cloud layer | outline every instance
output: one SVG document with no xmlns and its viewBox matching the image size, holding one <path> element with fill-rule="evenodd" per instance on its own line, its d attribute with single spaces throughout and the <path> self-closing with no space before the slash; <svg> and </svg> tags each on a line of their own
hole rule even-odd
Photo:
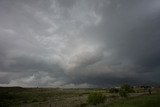
<svg viewBox="0 0 160 107">
<path fill-rule="evenodd" d="M 132 1 L 124 0 L 58 0 L 13 0 L 15 1 L 7 0 L 0 0 L 0 80 L 0 86 L 16 86 L 18 85 L 27 87 L 36 86 L 47 87 L 45 86 L 58 87 L 102 87 L 116 85 L 124 83 L 137 84 L 159 84 L 160 82 L 159 75 L 160 77 L 160 35 L 160 13 L 159 15 L 160 7 L 160 0 L 136 0 Z"/>
</svg>

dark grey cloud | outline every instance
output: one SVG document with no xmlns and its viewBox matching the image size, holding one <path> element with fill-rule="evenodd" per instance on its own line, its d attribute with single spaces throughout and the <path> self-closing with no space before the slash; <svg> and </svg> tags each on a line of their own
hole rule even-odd
<svg viewBox="0 0 160 107">
<path fill-rule="evenodd" d="M 160 74 L 159 72 L 160 68 L 160 47 L 159 49 L 160 19 L 159 9 L 160 4 L 160 0 L 136 0 L 132 1 L 124 0 L 119 1 L 119 0 L 70 0 L 26 0 L 0 0 L 0 80 L 0 84 L 4 86 L 8 85 L 10 86 L 14 85 L 27 86 L 43 86 L 66 87 L 89 87 L 118 85 L 123 83 L 138 84 L 159 84 L 160 80 L 159 78 Z"/>
<path fill-rule="evenodd" d="M 76 0 L 64 0 L 66 1 L 61 0 L 57 0 L 58 4 L 63 8 L 66 8 L 64 7 L 68 8 L 72 8 L 73 6 L 76 2 Z"/>
</svg>

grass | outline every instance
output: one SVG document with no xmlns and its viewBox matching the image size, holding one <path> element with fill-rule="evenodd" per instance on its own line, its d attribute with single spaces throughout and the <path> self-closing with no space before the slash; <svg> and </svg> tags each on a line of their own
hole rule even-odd
<svg viewBox="0 0 160 107">
<path fill-rule="evenodd" d="M 88 95 L 88 100 L 86 101 L 90 104 L 95 105 L 102 103 L 104 103 L 105 97 L 102 93 L 98 92 L 93 92 Z"/>
<path fill-rule="evenodd" d="M 0 88 L 0 107 L 3 106 L 17 105 L 29 103 L 42 102 L 46 102 L 50 100 L 54 101 L 65 99 L 67 97 L 79 96 L 78 95 L 76 92 L 76 91 L 65 90 L 53 89 L 47 89 L 25 88 L 15 87 L 13 88 Z"/>
<path fill-rule="evenodd" d="M 109 93 L 107 89 L 69 89 L 49 88 L 31 88 L 11 87 L 13 88 L 0 87 L 0 107 L 12 107 L 10 106 L 19 107 L 160 107 L 160 93 L 159 88 L 156 92 L 155 90 L 156 94 L 148 95 L 141 95 L 146 93 L 143 92 L 139 93 L 135 93 L 129 94 L 128 98 L 124 98 L 120 97 L 118 93 Z M 92 92 L 99 92 L 106 96 L 104 103 L 93 105 L 87 102 L 87 99 L 90 93 L 94 93 Z"/>
<path fill-rule="evenodd" d="M 12 87 L 0 87 L 0 107 L 7 107 L 14 106 L 16 107 L 20 105 L 22 107 L 22 105 L 29 104 L 30 104 L 29 107 L 37 107 L 33 105 L 39 104 L 37 105 L 42 104 L 47 105 L 51 103 L 53 105 L 57 105 L 55 106 L 61 105 L 63 106 L 67 104 L 70 107 L 71 107 L 70 105 L 78 105 L 85 105 L 87 100 L 87 95 L 91 92 L 96 90 L 90 89 L 68 89 L 50 88 L 30 88 Z M 27 107 L 29 106 L 24 106 Z"/>
<path fill-rule="evenodd" d="M 160 92 L 159 94 L 149 95 L 137 97 L 126 99 L 125 99 L 115 102 L 108 107 L 160 107 Z"/>
</svg>

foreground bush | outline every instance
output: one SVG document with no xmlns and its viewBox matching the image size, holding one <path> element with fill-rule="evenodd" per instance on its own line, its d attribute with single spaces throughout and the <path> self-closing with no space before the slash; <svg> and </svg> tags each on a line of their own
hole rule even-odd
<svg viewBox="0 0 160 107">
<path fill-rule="evenodd" d="M 105 97 L 102 93 L 98 92 L 92 92 L 94 93 L 90 93 L 88 96 L 88 100 L 87 100 L 89 104 L 91 104 L 95 105 L 100 103 L 104 103 Z"/>
<path fill-rule="evenodd" d="M 109 91 L 111 93 L 118 93 L 119 91 L 119 89 L 114 88 L 110 88 Z"/>
<path fill-rule="evenodd" d="M 119 95 L 122 97 L 128 97 L 128 92 L 126 90 L 122 89 L 119 90 Z"/>
<path fill-rule="evenodd" d="M 121 90 L 124 90 L 129 93 L 134 93 L 135 92 L 133 88 L 134 87 L 132 87 L 129 85 L 125 84 L 121 86 Z"/>
<path fill-rule="evenodd" d="M 119 95 L 122 97 L 128 97 L 129 93 L 134 93 L 135 92 L 133 88 L 134 87 L 129 86 L 131 85 L 124 84 L 124 86 L 123 84 L 119 90 Z"/>
</svg>

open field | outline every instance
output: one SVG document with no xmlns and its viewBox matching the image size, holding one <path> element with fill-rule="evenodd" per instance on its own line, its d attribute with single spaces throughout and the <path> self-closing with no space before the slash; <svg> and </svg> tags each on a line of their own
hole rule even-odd
<svg viewBox="0 0 160 107">
<path fill-rule="evenodd" d="M 122 100 L 116 101 L 118 102 L 112 103 L 114 104 L 108 107 L 160 107 L 160 93 L 157 94 L 149 95 L 132 98 Z"/>
<path fill-rule="evenodd" d="M 0 90 L 0 107 L 159 107 L 160 105 L 160 96 L 159 89 L 156 89 L 152 90 L 153 95 L 149 95 L 148 92 L 143 92 L 143 90 L 142 89 L 134 89 L 137 90 L 137 91 L 133 93 L 129 93 L 129 97 L 125 98 L 120 97 L 118 93 L 110 93 L 108 89 L 70 89 L 50 88 L 27 88 L 15 87 L 9 88 L 1 87 Z M 94 105 L 88 104 L 87 99 L 88 95 L 92 92 L 98 92 L 102 93 L 105 97 L 105 100 L 103 104 Z"/>
</svg>

